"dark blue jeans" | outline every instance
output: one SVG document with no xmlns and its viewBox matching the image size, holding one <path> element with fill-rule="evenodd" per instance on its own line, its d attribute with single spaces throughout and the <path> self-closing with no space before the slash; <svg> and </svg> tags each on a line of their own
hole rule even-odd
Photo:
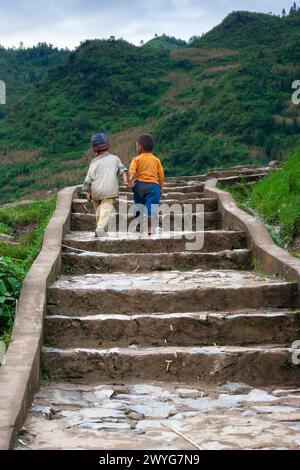
<svg viewBox="0 0 300 470">
<path fill-rule="evenodd" d="M 146 215 L 153 217 L 157 215 L 158 208 L 159 208 L 161 193 L 161 188 L 158 184 L 152 183 L 146 183 L 137 181 L 134 186 L 133 190 L 134 196 L 134 201 L 136 205 L 143 205 L 146 209 Z M 141 211 L 137 209 L 136 216 L 139 217 Z"/>
</svg>

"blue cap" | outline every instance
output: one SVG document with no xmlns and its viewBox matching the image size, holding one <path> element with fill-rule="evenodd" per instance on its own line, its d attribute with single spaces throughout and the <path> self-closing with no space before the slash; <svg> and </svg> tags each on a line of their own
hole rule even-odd
<svg viewBox="0 0 300 470">
<path fill-rule="evenodd" d="M 94 146 L 100 147 L 103 148 L 107 148 L 111 146 L 111 143 L 108 137 L 105 133 L 99 132 L 92 136 L 91 140 L 91 144 Z"/>
</svg>

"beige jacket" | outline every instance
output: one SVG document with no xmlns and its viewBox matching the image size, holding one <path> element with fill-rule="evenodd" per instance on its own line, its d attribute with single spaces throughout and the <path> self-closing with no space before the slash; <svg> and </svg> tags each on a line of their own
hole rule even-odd
<svg viewBox="0 0 300 470">
<path fill-rule="evenodd" d="M 119 186 L 118 177 L 122 175 L 127 169 L 120 160 L 120 158 L 114 155 L 108 153 L 103 155 L 99 156 L 92 160 L 84 184 L 84 190 L 91 191 L 93 200 L 98 200 L 100 201 L 105 199 L 118 197 L 119 193 Z"/>
</svg>

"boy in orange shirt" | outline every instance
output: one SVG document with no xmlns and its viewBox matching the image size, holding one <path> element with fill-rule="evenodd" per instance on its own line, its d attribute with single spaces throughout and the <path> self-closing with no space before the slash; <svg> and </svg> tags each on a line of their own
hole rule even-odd
<svg viewBox="0 0 300 470">
<path fill-rule="evenodd" d="M 160 199 L 164 182 L 164 171 L 160 160 L 152 154 L 154 143 L 152 136 L 147 134 L 143 134 L 138 139 L 136 146 L 138 156 L 132 160 L 129 171 L 130 181 L 133 185 L 134 201 L 136 205 L 142 205 L 145 207 L 148 218 L 148 233 L 150 236 L 153 232 L 153 218 L 155 218 L 160 203 Z M 135 216 L 140 217 L 140 211 L 138 209 Z M 141 228 L 139 224 L 136 231 L 140 231 Z"/>
</svg>

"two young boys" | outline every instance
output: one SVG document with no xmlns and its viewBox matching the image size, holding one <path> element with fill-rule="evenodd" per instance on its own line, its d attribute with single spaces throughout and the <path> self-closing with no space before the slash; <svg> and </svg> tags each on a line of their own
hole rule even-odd
<svg viewBox="0 0 300 470">
<path fill-rule="evenodd" d="M 93 136 L 91 141 L 92 147 L 97 156 L 91 162 L 84 184 L 84 188 L 88 193 L 88 199 L 92 200 L 96 213 L 96 238 L 105 235 L 110 217 L 119 194 L 119 185 L 118 178 L 122 176 L 123 184 L 133 188 L 134 201 L 137 206 L 136 217 L 139 217 L 141 212 L 141 206 L 144 206 L 148 219 L 148 233 L 150 236 L 153 232 L 153 220 L 155 217 L 156 208 L 159 206 L 161 194 L 164 183 L 164 172 L 160 160 L 152 154 L 154 147 L 153 139 L 149 134 L 144 134 L 139 137 L 136 146 L 138 156 L 132 160 L 129 170 L 124 166 L 119 157 L 111 154 L 109 150 L 112 144 L 108 138 L 104 133 L 98 133 Z M 138 224 L 137 231 L 142 230 Z"/>
</svg>

